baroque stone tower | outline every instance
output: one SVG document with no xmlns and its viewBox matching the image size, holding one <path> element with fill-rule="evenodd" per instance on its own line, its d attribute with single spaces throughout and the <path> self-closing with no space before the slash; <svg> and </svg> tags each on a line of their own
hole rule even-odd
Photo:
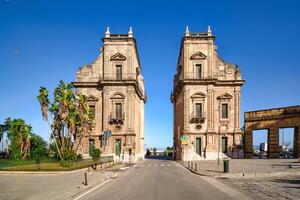
<svg viewBox="0 0 300 200">
<path fill-rule="evenodd" d="M 143 77 L 141 73 L 141 67 L 136 42 L 131 27 L 128 34 L 111 34 L 108 27 L 104 38 L 102 38 L 103 44 L 100 50 L 100 54 L 92 64 L 85 65 L 77 71 L 76 82 L 72 83 L 76 88 L 76 92 L 87 96 L 92 111 L 94 111 L 95 125 L 92 134 L 85 136 L 82 141 L 82 145 L 78 153 L 87 156 L 91 153 L 92 149 L 96 148 L 101 150 L 103 155 L 112 155 L 116 159 L 121 159 L 124 161 L 136 161 L 144 158 L 144 106 L 146 99 Z"/>
<path fill-rule="evenodd" d="M 207 32 L 203 32 L 191 33 L 187 27 L 183 38 L 182 38 L 176 73 L 174 77 L 173 87 L 173 91 L 171 95 L 171 102 L 173 103 L 174 115 L 174 145 L 175 151 L 174 155 L 176 160 L 188 160 L 215 159 L 228 156 L 233 156 L 239 150 L 242 143 L 242 133 L 240 127 L 240 89 L 244 82 L 241 78 L 240 70 L 237 65 L 231 64 L 224 61 L 217 55 L 217 48 L 214 42 L 215 38 L 209 26 Z"/>
</svg>

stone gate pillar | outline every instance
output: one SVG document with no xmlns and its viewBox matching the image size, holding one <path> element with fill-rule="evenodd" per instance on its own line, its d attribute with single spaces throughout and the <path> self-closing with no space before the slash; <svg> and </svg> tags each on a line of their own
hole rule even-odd
<svg viewBox="0 0 300 200">
<path fill-rule="evenodd" d="M 300 158 L 300 127 L 298 126 L 296 127 L 294 127 L 294 151 L 293 149 L 294 154 L 294 158 Z"/>
<path fill-rule="evenodd" d="M 273 127 L 268 130 L 268 158 L 279 158 L 279 131 L 278 127 Z"/>
<path fill-rule="evenodd" d="M 244 134 L 244 142 L 245 148 L 244 146 L 245 152 L 245 158 L 253 158 L 253 130 L 248 128 L 246 128 Z"/>
</svg>

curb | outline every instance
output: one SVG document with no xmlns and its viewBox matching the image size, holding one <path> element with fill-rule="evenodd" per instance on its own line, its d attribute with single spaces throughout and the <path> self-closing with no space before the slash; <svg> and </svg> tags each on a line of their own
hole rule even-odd
<svg viewBox="0 0 300 200">
<path fill-rule="evenodd" d="M 198 175 L 203 176 L 214 177 L 212 175 L 200 173 L 193 170 L 189 168 L 181 163 L 177 161 L 175 161 L 185 168 L 191 172 Z"/>
<path fill-rule="evenodd" d="M 3 175 L 8 174 L 69 174 L 77 172 L 86 170 L 87 172 L 89 168 L 90 167 L 85 167 L 85 168 L 73 170 L 71 171 L 0 171 L 0 175 L 5 174 Z M 107 167 L 104 169 L 103 168 L 100 170 L 105 170 L 109 169 L 113 167 L 115 167 L 122 164 L 122 163 L 118 164 L 117 164 L 113 166 Z"/>
<path fill-rule="evenodd" d="M 180 162 L 176 161 L 178 163 L 185 168 L 191 172 L 198 175 L 202 176 L 219 178 L 257 178 L 275 177 L 285 176 L 290 175 L 300 175 L 300 171 L 288 172 L 280 172 L 262 173 L 235 173 L 237 174 L 224 173 L 220 172 L 220 175 L 218 175 L 206 174 L 195 171 L 189 168 Z"/>
</svg>

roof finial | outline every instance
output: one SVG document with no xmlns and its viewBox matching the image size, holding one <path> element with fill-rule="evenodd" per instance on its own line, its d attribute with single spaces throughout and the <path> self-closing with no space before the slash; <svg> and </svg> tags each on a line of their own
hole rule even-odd
<svg viewBox="0 0 300 200">
<path fill-rule="evenodd" d="M 128 34 L 129 37 L 133 37 L 132 27 L 130 26 Z"/>
<path fill-rule="evenodd" d="M 207 35 L 210 36 L 212 35 L 211 27 L 209 25 L 208 28 Z"/>
<path fill-rule="evenodd" d="M 108 26 L 105 34 L 106 37 L 110 37 L 110 30 Z"/>
<path fill-rule="evenodd" d="M 185 36 L 189 36 L 190 34 L 189 27 L 187 26 L 186 25 Z"/>
</svg>

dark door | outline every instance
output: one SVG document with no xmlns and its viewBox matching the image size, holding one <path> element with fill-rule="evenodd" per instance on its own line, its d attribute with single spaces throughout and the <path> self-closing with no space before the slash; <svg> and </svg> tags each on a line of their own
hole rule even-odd
<svg viewBox="0 0 300 200">
<path fill-rule="evenodd" d="M 92 153 L 94 149 L 94 145 L 95 143 L 94 139 L 89 139 L 89 155 L 92 156 Z"/>
<path fill-rule="evenodd" d="M 227 145 L 228 141 L 227 143 L 227 137 L 222 137 L 222 151 L 223 153 L 227 153 Z"/>
<path fill-rule="evenodd" d="M 120 139 L 116 139 L 115 142 L 115 154 L 119 156 L 121 153 L 121 140 Z"/>
<path fill-rule="evenodd" d="M 199 155 L 201 155 L 201 138 L 196 138 L 196 153 Z"/>
</svg>

